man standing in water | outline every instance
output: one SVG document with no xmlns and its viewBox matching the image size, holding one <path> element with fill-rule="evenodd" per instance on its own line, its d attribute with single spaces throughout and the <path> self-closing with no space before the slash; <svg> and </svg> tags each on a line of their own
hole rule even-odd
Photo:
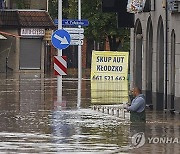
<svg viewBox="0 0 180 154">
<path fill-rule="evenodd" d="M 129 111 L 130 111 L 130 118 L 131 122 L 144 122 L 146 121 L 145 108 L 146 104 L 145 106 L 145 97 L 142 93 L 140 88 L 136 87 L 135 87 L 132 92 L 133 96 L 135 97 L 132 101 L 131 105 L 125 108 L 126 109 Z"/>
</svg>

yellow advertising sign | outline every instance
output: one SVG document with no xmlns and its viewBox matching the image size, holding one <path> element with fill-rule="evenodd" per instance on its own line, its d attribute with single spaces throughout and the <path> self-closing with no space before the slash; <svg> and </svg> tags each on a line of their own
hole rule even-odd
<svg viewBox="0 0 180 154">
<path fill-rule="evenodd" d="M 128 59 L 129 53 L 127 52 L 122 52 L 102 51 L 93 51 L 92 54 L 91 75 L 91 99 L 93 104 L 118 104 L 129 101 L 128 100 Z"/>
<path fill-rule="evenodd" d="M 126 81 L 128 76 L 128 57 L 129 53 L 127 52 L 123 52 L 99 51 L 93 51 L 92 56 L 91 76 L 91 80 L 110 81 Z"/>
</svg>

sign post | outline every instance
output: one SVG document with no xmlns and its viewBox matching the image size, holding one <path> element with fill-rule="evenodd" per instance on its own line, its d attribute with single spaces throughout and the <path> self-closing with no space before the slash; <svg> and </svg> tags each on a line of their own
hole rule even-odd
<svg viewBox="0 0 180 154">
<path fill-rule="evenodd" d="M 78 47 L 78 79 L 81 80 L 82 78 L 82 51 L 81 44 L 79 44 Z M 78 0 L 78 20 L 81 20 L 81 0 Z M 81 25 L 79 25 L 79 28 L 81 28 Z M 80 36 L 80 33 L 79 34 Z"/>
<path fill-rule="evenodd" d="M 79 109 L 81 105 L 81 92 L 82 78 L 82 51 L 81 44 L 78 44 L 78 95 L 77 108 Z M 81 0 L 78 0 L 78 20 L 81 20 Z M 77 26 L 80 28 L 78 29 L 81 29 L 81 25 Z M 79 31 L 79 35 L 81 34 Z M 79 40 L 80 42 L 80 39 Z"/>
<path fill-rule="evenodd" d="M 67 75 L 67 60 L 65 56 L 62 56 L 62 49 L 66 49 L 70 44 L 71 40 L 70 34 L 65 30 L 62 29 L 62 0 L 59 0 L 58 3 L 58 30 L 57 30 L 53 33 L 51 37 L 51 41 L 54 47 L 58 49 L 58 55 L 54 57 L 54 67 L 55 75 L 57 75 L 57 102 L 62 102 L 62 75 Z"/>
<path fill-rule="evenodd" d="M 58 102 L 62 102 L 62 76 L 58 75 L 57 78 L 57 100 Z M 62 0 L 59 0 L 58 3 L 58 29 L 62 29 Z M 58 49 L 58 56 L 62 56 L 62 49 Z"/>
</svg>

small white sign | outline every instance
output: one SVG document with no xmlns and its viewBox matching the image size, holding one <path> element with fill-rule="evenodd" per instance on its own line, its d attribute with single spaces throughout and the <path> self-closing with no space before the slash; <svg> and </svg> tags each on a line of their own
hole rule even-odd
<svg viewBox="0 0 180 154">
<path fill-rule="evenodd" d="M 71 40 L 70 45 L 83 45 L 83 40 Z"/>
<path fill-rule="evenodd" d="M 84 35 L 82 34 L 70 34 L 71 39 L 84 39 Z"/>
<path fill-rule="evenodd" d="M 84 33 L 84 28 L 62 28 L 65 30 L 69 33 L 72 33 L 76 34 L 80 33 Z"/>
<path fill-rule="evenodd" d="M 44 36 L 45 34 L 45 29 L 35 28 L 21 28 L 21 36 Z"/>
</svg>

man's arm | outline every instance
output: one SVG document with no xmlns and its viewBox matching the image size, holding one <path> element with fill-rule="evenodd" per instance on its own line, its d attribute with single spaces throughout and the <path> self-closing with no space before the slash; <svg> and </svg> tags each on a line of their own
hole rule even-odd
<svg viewBox="0 0 180 154">
<path fill-rule="evenodd" d="M 138 98 L 137 98 L 133 104 L 130 105 L 132 106 L 127 107 L 127 110 L 130 111 L 137 111 L 141 105 L 142 106 L 144 103 L 144 99 L 140 97 Z"/>
</svg>

